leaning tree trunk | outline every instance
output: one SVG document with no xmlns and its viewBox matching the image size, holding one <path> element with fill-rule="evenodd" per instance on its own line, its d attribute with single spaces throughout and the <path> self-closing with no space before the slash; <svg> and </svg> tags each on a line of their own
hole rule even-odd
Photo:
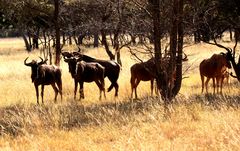
<svg viewBox="0 0 240 151">
<path fill-rule="evenodd" d="M 25 45 L 27 51 L 30 52 L 31 52 L 32 48 L 31 50 L 31 45 L 29 43 L 27 39 L 27 37 L 23 31 L 22 30 L 22 35 Z"/>
<path fill-rule="evenodd" d="M 107 53 L 110 58 L 110 60 L 114 60 L 114 58 L 115 58 L 113 54 L 110 50 L 107 42 L 106 34 L 103 28 L 101 31 L 102 39 L 102 43 L 104 46 Z"/>
<path fill-rule="evenodd" d="M 54 0 L 54 4 L 55 8 L 54 13 L 54 23 L 55 31 L 56 45 L 55 50 L 56 52 L 55 65 L 60 65 L 60 57 L 61 53 L 60 38 L 60 33 L 59 18 L 59 0 Z"/>
</svg>

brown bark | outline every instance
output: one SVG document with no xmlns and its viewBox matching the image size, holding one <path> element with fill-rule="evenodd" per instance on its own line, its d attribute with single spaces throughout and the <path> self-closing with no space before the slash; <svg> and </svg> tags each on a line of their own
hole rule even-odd
<svg viewBox="0 0 240 151">
<path fill-rule="evenodd" d="M 98 34 L 94 34 L 94 47 L 98 47 L 99 43 L 98 38 L 99 38 Z"/>
<path fill-rule="evenodd" d="M 166 79 L 166 74 L 162 68 L 161 65 L 162 60 L 161 62 L 162 57 L 161 48 L 160 30 L 160 11 L 159 0 L 149 0 L 150 4 L 151 4 L 151 8 L 153 21 L 153 36 L 154 52 L 156 68 L 156 74 L 157 86 L 161 93 L 162 98 L 165 100 L 166 96 L 166 94 L 165 96 L 167 88 Z"/>
<path fill-rule="evenodd" d="M 179 0 L 178 15 L 179 13 L 178 22 L 178 39 L 177 56 L 176 73 L 176 78 L 172 92 L 173 97 L 175 97 L 178 93 L 180 90 L 182 82 L 182 62 L 183 46 L 183 35 L 184 37 L 183 28 L 183 0 Z"/>
<path fill-rule="evenodd" d="M 115 58 L 113 54 L 110 50 L 107 42 L 106 35 L 105 31 L 103 29 L 101 30 L 102 38 L 102 44 L 103 44 L 108 55 L 110 59 L 110 60 L 114 60 L 114 58 Z"/>
<path fill-rule="evenodd" d="M 176 68 L 176 55 L 178 34 L 178 0 L 173 0 L 172 16 L 172 22 L 170 34 L 170 60 L 168 68 L 168 76 L 169 74 L 167 82 L 169 83 L 169 84 L 167 97 L 169 101 L 171 101 L 173 97 L 172 94 L 173 83 L 171 82 L 170 81 L 172 77 L 173 73 Z"/>
<path fill-rule="evenodd" d="M 56 45 L 55 50 L 56 52 L 55 65 L 58 65 L 59 67 L 60 63 L 61 48 L 60 43 L 60 33 L 59 18 L 59 0 L 54 0 L 54 4 L 55 8 L 54 13 L 54 21 L 55 31 Z"/>
<path fill-rule="evenodd" d="M 153 35 L 154 42 L 155 56 L 155 60 L 157 71 L 157 78 L 156 76 L 158 88 L 161 90 L 161 95 L 164 101 L 166 106 L 171 103 L 173 98 L 177 95 L 181 87 L 182 77 L 182 60 L 183 38 L 183 26 L 182 21 L 183 5 L 183 1 L 181 0 L 173 0 L 172 15 L 172 19 L 170 35 L 170 58 L 171 59 L 162 61 L 165 58 L 161 58 L 162 54 L 161 54 L 160 23 L 160 15 L 159 0 L 149 0 L 149 1 L 152 6 L 153 28 L 154 26 Z M 176 72 L 176 79 L 173 84 L 172 79 L 175 72 L 175 70 Z"/>
<path fill-rule="evenodd" d="M 26 36 L 22 31 L 22 36 L 25 44 L 26 50 L 29 52 L 31 52 L 31 46 L 28 41 Z"/>
</svg>

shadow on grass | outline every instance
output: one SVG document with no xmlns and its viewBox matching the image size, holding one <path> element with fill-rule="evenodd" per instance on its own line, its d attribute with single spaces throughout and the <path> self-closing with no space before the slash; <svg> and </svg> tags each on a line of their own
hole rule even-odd
<svg viewBox="0 0 240 151">
<path fill-rule="evenodd" d="M 116 102 L 97 104 L 92 105 L 88 106 L 83 106 L 80 102 L 69 100 L 64 103 L 51 104 L 43 105 L 32 105 L 20 104 L 2 108 L 0 108 L 0 135 L 5 135 L 16 136 L 21 135 L 38 133 L 40 131 L 44 131 L 48 134 L 48 131 L 56 129 L 63 130 L 70 130 L 74 128 L 78 128 L 90 126 L 100 126 L 104 124 L 109 123 L 116 125 L 122 126 L 127 124 L 131 122 L 137 121 L 140 116 L 142 121 L 150 121 L 146 115 L 152 111 L 158 116 L 154 117 L 158 120 L 164 120 L 164 109 L 163 104 L 159 98 L 151 97 L 146 97 L 144 98 L 135 100 L 127 99 L 121 102 Z M 188 106 L 194 103 L 198 103 L 205 107 L 209 107 L 212 109 L 219 109 L 228 107 L 231 108 L 240 108 L 240 96 L 236 95 L 224 95 L 202 94 L 196 94 L 187 98 L 183 95 L 179 95 L 174 104 L 175 106 L 184 105 Z"/>
<path fill-rule="evenodd" d="M 79 102 L 70 100 L 65 104 L 58 103 L 60 104 L 36 105 L 28 105 L 28 106 L 21 104 L 7 107 L 3 108 L 0 108 L 0 135 L 10 135 L 15 136 L 23 134 L 31 133 L 35 133 L 40 130 L 44 130 L 48 131 L 52 129 L 58 129 L 69 130 L 73 128 L 88 126 L 98 126 L 108 122 L 123 125 L 135 120 L 134 116 L 144 113 L 157 107 L 161 106 L 160 99 L 151 97 L 147 97 L 140 100 L 131 100 L 115 103 L 108 103 L 88 106 L 84 106 Z"/>
<path fill-rule="evenodd" d="M 191 96 L 190 96 L 189 100 L 190 98 L 191 102 L 195 101 L 193 102 L 199 103 L 205 106 L 209 106 L 214 108 L 215 109 L 221 109 L 223 107 L 239 108 L 240 106 L 240 97 L 239 95 L 235 95 L 219 94 L 195 94 Z"/>
</svg>

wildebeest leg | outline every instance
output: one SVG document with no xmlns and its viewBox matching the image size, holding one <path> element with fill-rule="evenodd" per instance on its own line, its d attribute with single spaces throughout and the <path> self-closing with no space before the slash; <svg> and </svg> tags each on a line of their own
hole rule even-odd
<svg viewBox="0 0 240 151">
<path fill-rule="evenodd" d="M 34 84 L 36 92 L 37 102 L 38 105 L 39 103 L 39 96 L 38 85 L 36 84 Z"/>
<path fill-rule="evenodd" d="M 138 98 L 137 93 L 137 87 L 140 82 L 141 81 L 137 79 L 135 85 L 135 98 L 137 99 Z"/>
<path fill-rule="evenodd" d="M 214 92 L 213 93 L 215 94 L 215 78 L 212 78 L 213 82 L 213 90 Z"/>
<path fill-rule="evenodd" d="M 79 92 L 80 94 L 80 101 L 82 97 L 84 100 L 84 92 L 83 85 L 84 83 L 83 82 L 79 82 L 80 86 Z"/>
<path fill-rule="evenodd" d="M 75 84 L 74 91 L 74 100 L 76 100 L 76 95 L 78 84 L 78 83 L 75 79 L 74 81 L 74 86 Z"/>
<path fill-rule="evenodd" d="M 119 86 L 117 82 L 116 81 L 114 85 L 115 89 L 115 97 L 119 96 L 118 95 L 118 92 Z"/>
<path fill-rule="evenodd" d="M 221 77 L 216 77 L 217 90 L 217 93 L 219 93 L 219 88 L 220 84 L 219 86 L 220 78 Z"/>
<path fill-rule="evenodd" d="M 106 98 L 105 89 L 105 85 L 104 76 L 104 74 L 102 78 L 101 77 L 99 81 L 101 85 L 101 88 L 104 94 L 105 100 Z"/>
<path fill-rule="evenodd" d="M 107 91 L 108 92 L 110 92 L 114 86 L 115 89 L 115 97 L 119 96 L 118 95 L 118 92 L 119 86 L 117 82 L 117 80 L 109 78 L 109 79 L 111 82 L 111 84 Z"/>
<path fill-rule="evenodd" d="M 222 88 L 223 84 L 224 76 L 220 78 L 220 92 L 222 95 Z"/>
<path fill-rule="evenodd" d="M 134 89 L 135 81 L 135 77 L 134 79 L 132 75 L 130 80 L 131 88 L 131 98 L 133 98 L 133 92 L 135 88 Z"/>
<path fill-rule="evenodd" d="M 153 84 L 154 80 L 151 80 L 150 84 L 151 88 L 151 96 L 153 96 Z"/>
<path fill-rule="evenodd" d="M 100 78 L 100 82 L 102 86 L 102 90 L 104 94 L 105 100 L 106 98 L 105 89 L 105 85 L 104 76 L 101 80 Z M 116 95 L 115 94 L 115 96 L 116 96 Z"/>
<path fill-rule="evenodd" d="M 155 89 L 155 93 L 158 97 L 159 95 L 159 91 L 158 87 L 157 82 L 155 79 L 153 82 L 153 85 L 155 80 L 156 82 L 155 81 L 156 84 Z"/>
<path fill-rule="evenodd" d="M 207 77 L 207 79 L 205 83 L 206 93 L 208 93 L 208 83 L 210 79 L 210 78 Z"/>
<path fill-rule="evenodd" d="M 204 77 L 205 76 L 201 75 L 202 87 L 202 94 L 204 90 Z"/>
<path fill-rule="evenodd" d="M 52 85 L 51 83 L 53 90 L 54 88 L 55 94 L 54 102 L 56 102 L 57 98 L 58 90 L 54 82 Z"/>
<path fill-rule="evenodd" d="M 217 89 L 218 91 L 217 92 L 222 94 L 222 90 L 223 80 L 224 79 L 223 76 L 219 76 L 218 78 L 217 76 Z"/>
<path fill-rule="evenodd" d="M 95 82 L 97 85 L 99 89 L 100 95 L 99 96 L 99 100 L 101 100 L 102 94 L 102 90 L 104 93 L 104 95 L 106 99 L 105 92 L 104 83 L 103 83 L 100 81 L 96 80 Z"/>
<path fill-rule="evenodd" d="M 44 104 L 43 98 L 44 92 L 44 85 L 41 85 L 41 94 L 42 104 Z"/>
</svg>

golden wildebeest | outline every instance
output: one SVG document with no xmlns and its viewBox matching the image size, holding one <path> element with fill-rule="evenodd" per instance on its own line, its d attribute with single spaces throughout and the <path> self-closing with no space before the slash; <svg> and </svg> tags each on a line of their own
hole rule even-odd
<svg viewBox="0 0 240 151">
<path fill-rule="evenodd" d="M 217 86 L 217 92 L 219 92 L 219 86 L 220 88 L 220 93 L 222 93 L 222 85 L 224 77 L 226 73 L 227 68 L 231 68 L 231 64 L 230 61 L 227 60 L 226 55 L 227 54 L 221 53 L 219 54 L 213 54 L 211 58 L 207 59 L 205 59 L 201 62 L 199 67 L 200 71 L 200 73 L 202 84 L 202 94 L 204 90 L 204 77 L 207 77 L 207 79 L 205 82 L 206 91 L 208 94 L 208 83 L 211 78 L 212 78 L 213 82 L 214 92 L 215 95 L 215 80 L 216 78 Z"/>
<path fill-rule="evenodd" d="M 151 96 L 153 93 L 153 84 L 154 80 L 156 77 L 156 67 L 155 63 L 154 58 L 152 58 L 148 60 L 149 61 L 134 64 L 130 69 L 131 73 L 131 80 L 130 80 L 132 92 L 131 93 L 131 99 L 133 96 L 134 90 L 135 92 L 135 98 L 137 98 L 137 87 L 141 80 L 142 81 L 151 81 Z"/>
<path fill-rule="evenodd" d="M 155 63 L 155 59 L 154 57 L 145 62 L 135 63 L 137 64 L 132 65 L 130 69 L 131 73 L 131 78 L 130 80 L 132 92 L 131 90 L 131 98 L 133 98 L 133 94 L 135 91 L 135 98 L 137 98 L 137 86 L 139 85 L 140 81 L 150 81 L 151 91 L 151 95 L 153 95 L 153 85 L 155 78 L 156 80 L 157 73 L 156 68 L 157 68 Z M 171 79 L 168 84 L 170 85 L 171 84 L 173 85 L 176 79 L 176 68 L 170 78 Z M 164 64 L 167 64 L 169 60 L 168 59 L 170 58 L 162 58 L 162 66 L 164 66 Z M 184 61 L 188 61 L 187 56 L 184 52 L 185 57 L 181 60 Z M 160 94 L 159 93 L 156 89 L 156 94 Z"/>
</svg>

